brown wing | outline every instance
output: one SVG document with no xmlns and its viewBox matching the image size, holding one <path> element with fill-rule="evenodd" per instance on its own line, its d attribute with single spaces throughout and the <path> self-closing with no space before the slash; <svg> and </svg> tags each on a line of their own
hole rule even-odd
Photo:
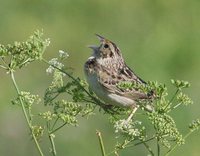
<svg viewBox="0 0 200 156">
<path fill-rule="evenodd" d="M 126 89 L 119 88 L 118 85 L 119 84 L 122 82 L 131 82 L 142 83 L 146 83 L 138 77 L 133 73 L 131 69 L 126 66 L 122 69 L 121 69 L 117 72 L 112 72 L 104 67 L 101 68 L 103 68 L 102 72 L 99 73 L 99 81 L 102 86 L 106 88 L 107 91 L 113 93 L 130 98 L 135 100 L 136 99 L 147 99 L 148 97 L 145 93 L 141 93 L 143 92 L 137 90 L 136 88 Z"/>
</svg>

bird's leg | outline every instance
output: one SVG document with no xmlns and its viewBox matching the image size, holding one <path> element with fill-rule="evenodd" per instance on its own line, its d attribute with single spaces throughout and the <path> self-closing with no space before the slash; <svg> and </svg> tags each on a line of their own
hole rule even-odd
<svg viewBox="0 0 200 156">
<path fill-rule="evenodd" d="M 128 122 L 130 121 L 137 110 L 138 108 L 138 106 L 134 106 L 133 108 L 132 106 L 132 110 L 129 116 L 126 120 L 126 123 L 130 123 Z"/>
</svg>

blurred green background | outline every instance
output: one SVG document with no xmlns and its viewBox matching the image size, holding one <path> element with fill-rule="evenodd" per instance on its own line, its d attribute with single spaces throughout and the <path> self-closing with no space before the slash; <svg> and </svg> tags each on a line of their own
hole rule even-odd
<svg viewBox="0 0 200 156">
<path fill-rule="evenodd" d="M 44 55 L 48 59 L 57 56 L 60 49 L 67 51 L 70 56 L 65 65 L 74 68 L 74 74 L 84 78 L 82 67 L 84 63 L 92 51 L 85 46 L 92 44 L 99 44 L 94 34 L 98 33 L 112 40 L 119 46 L 128 65 L 141 77 L 145 80 L 156 80 L 170 86 L 170 79 L 181 79 L 189 81 L 193 85 L 186 91 L 194 99 L 194 104 L 190 107 L 183 107 L 179 110 L 175 111 L 174 115 L 179 127 L 184 134 L 187 131 L 183 130 L 193 119 L 200 117 L 199 97 L 200 80 L 200 0 L 128 0 L 124 1 L 118 0 L 59 0 L 55 1 L 51 0 L 5 0 L 0 0 L 0 44 L 12 43 L 15 41 L 24 41 L 37 29 L 43 29 L 46 37 L 51 39 L 51 44 Z M 28 129 L 21 111 L 20 107 L 11 105 L 10 101 L 15 97 L 15 92 L 8 75 L 0 69 L 0 155 L 5 156 L 34 156 L 38 155 L 28 134 Z M 84 156 L 88 155 L 101 156 L 99 145 L 95 132 L 98 128 L 103 134 L 107 152 L 113 149 L 115 140 L 112 127 L 108 122 L 107 116 L 103 114 L 97 113 L 97 115 L 86 119 L 80 119 L 79 128 L 66 126 L 56 135 L 56 144 L 59 156 Z M 17 72 L 17 80 L 21 89 L 43 96 L 44 91 L 50 82 L 51 78 L 45 74 L 46 66 L 40 62 L 36 62 Z M 172 155 L 193 156 L 200 156 L 200 132 L 196 132 L 187 140 L 186 144 L 177 149 Z M 121 152 L 121 156 L 138 155 L 146 155 L 147 153 L 141 145 Z M 49 144 L 47 140 L 42 140 L 42 145 L 45 150 L 46 155 L 49 155 Z"/>
</svg>

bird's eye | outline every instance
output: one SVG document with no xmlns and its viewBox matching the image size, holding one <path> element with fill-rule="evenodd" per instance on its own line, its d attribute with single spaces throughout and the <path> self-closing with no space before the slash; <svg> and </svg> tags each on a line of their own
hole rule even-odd
<svg viewBox="0 0 200 156">
<path fill-rule="evenodd" d="M 110 45 L 106 44 L 105 43 L 104 48 L 108 48 L 109 46 Z"/>
</svg>

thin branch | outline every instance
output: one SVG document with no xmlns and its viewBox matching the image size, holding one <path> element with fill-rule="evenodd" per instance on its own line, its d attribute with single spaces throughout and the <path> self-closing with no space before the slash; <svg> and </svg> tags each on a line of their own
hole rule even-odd
<svg viewBox="0 0 200 156">
<path fill-rule="evenodd" d="M 55 135 L 51 133 L 50 132 L 50 126 L 51 128 L 50 123 L 51 122 L 47 121 L 46 124 L 48 132 L 48 136 L 51 144 L 51 152 L 53 155 L 54 156 L 58 155 L 57 154 L 54 141 Z"/>
<path fill-rule="evenodd" d="M 96 104 L 95 102 L 90 100 L 84 99 L 82 100 L 85 102 Z"/>
<path fill-rule="evenodd" d="M 133 144 L 129 145 L 126 145 L 126 148 L 132 147 L 146 143 L 150 141 L 151 141 L 157 137 L 155 136 L 152 137 L 146 140 L 138 142 L 138 143 Z M 110 155 L 114 153 L 117 153 L 116 149 L 112 151 L 108 154 L 106 155 Z M 123 145 L 122 144 L 122 146 L 123 146 Z"/>
<path fill-rule="evenodd" d="M 160 149 L 159 138 L 157 136 L 157 156 L 160 156 Z"/>
<path fill-rule="evenodd" d="M 126 147 L 136 146 L 141 144 L 146 143 L 156 138 L 155 136 L 152 137 L 144 141 L 139 142 L 132 145 Z"/>
<path fill-rule="evenodd" d="M 53 130 L 59 118 L 60 117 L 57 117 L 52 126 L 51 130 Z"/>
<path fill-rule="evenodd" d="M 17 66 L 22 67 L 24 64 L 29 63 L 30 63 L 34 61 L 34 59 L 29 58 Z"/>
<path fill-rule="evenodd" d="M 179 103 L 173 107 L 172 110 L 173 110 L 180 106 L 182 103 Z"/>
<path fill-rule="evenodd" d="M 180 90 L 181 89 L 177 89 L 176 91 L 167 105 L 165 106 L 164 111 L 171 105 L 172 101 L 173 101 Z"/>
<path fill-rule="evenodd" d="M 57 93 L 56 95 L 49 100 L 47 101 L 50 102 L 57 98 L 60 94 L 61 93 Z"/>
<path fill-rule="evenodd" d="M 55 129 L 51 131 L 50 130 L 50 134 L 53 134 L 54 133 L 66 125 L 68 122 L 65 122 L 65 123 Z"/>
<path fill-rule="evenodd" d="M 8 68 L 0 64 L 0 67 L 7 70 Z"/>
<path fill-rule="evenodd" d="M 48 137 L 49 135 L 49 139 L 51 144 L 53 156 L 56 156 L 57 154 L 55 146 L 54 139 L 55 135 L 51 133 L 49 133 Z"/>
<path fill-rule="evenodd" d="M 154 154 L 152 150 L 147 144 L 146 142 L 143 142 L 144 145 L 151 155 L 154 156 Z"/>
<path fill-rule="evenodd" d="M 26 110 L 24 103 L 22 99 L 20 91 L 16 82 L 15 79 L 13 71 L 11 70 L 10 72 L 12 81 L 16 91 L 19 97 L 20 105 L 21 103 L 23 113 L 29 128 L 31 132 L 31 134 L 35 143 L 36 146 L 40 154 L 40 156 L 44 156 L 44 155 L 39 144 L 35 135 L 33 131 L 32 126 L 27 113 Z"/>
<path fill-rule="evenodd" d="M 97 130 L 96 133 L 98 137 L 99 141 L 99 142 L 101 149 L 102 156 L 106 156 L 105 151 L 103 140 L 101 134 L 101 132 Z"/>
<path fill-rule="evenodd" d="M 7 64 L 2 57 L 0 57 L 2 61 L 5 66 L 9 66 Z"/>
</svg>

